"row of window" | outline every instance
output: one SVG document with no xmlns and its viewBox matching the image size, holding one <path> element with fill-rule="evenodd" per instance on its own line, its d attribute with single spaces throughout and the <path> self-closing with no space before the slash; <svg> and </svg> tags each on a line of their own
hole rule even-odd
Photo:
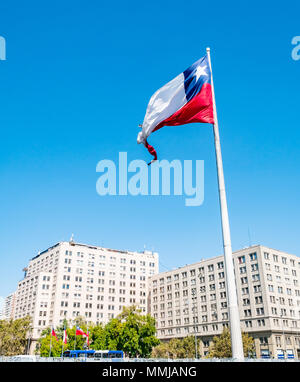
<svg viewBox="0 0 300 382">
<path fill-rule="evenodd" d="M 199 326 L 180 328 L 170 328 L 166 331 L 165 329 L 160 329 L 166 326 L 173 326 L 173 320 L 168 320 L 168 322 L 162 321 L 159 326 L 160 330 L 159 331 L 161 335 L 172 334 L 177 333 L 182 333 L 182 329 L 186 333 L 197 333 L 199 332 Z M 265 319 L 259 319 L 255 320 L 245 320 L 244 323 L 246 328 L 253 328 L 253 322 L 257 323 L 257 327 L 264 327 L 266 324 Z M 200 329 L 204 332 L 208 332 L 210 327 L 213 332 L 219 330 L 219 324 L 213 324 L 209 325 L 204 325 L 200 326 Z M 291 326 L 289 326 L 289 320 L 283 320 L 283 326 L 286 327 L 299 328 L 297 321 L 291 321 Z M 189 319 L 184 319 L 184 321 L 177 319 L 174 323 L 177 325 L 185 324 L 189 324 Z M 288 335 L 286 338 L 286 343 L 287 345 L 291 344 L 289 340 L 290 338 Z M 279 327 L 279 321 L 275 319 L 274 321 L 274 325 Z M 300 345 L 300 341 L 298 337 L 296 337 L 295 343 Z M 267 343 L 265 337 L 259 342 L 263 343 Z M 222 326 L 228 326 L 228 323 L 222 323 Z M 281 337 L 282 336 L 278 336 L 278 342 Z M 193 321 L 194 324 L 199 322 Z M 221 319 L 226 319 L 225 316 Z M 205 319 L 202 321 L 205 322 Z"/>
<path fill-rule="evenodd" d="M 275 289 L 273 284 L 268 284 L 268 291 L 270 292 L 274 292 L 276 288 Z M 277 291 L 279 294 L 283 294 L 284 292 L 284 288 L 281 286 L 279 286 L 277 287 Z M 287 295 L 292 295 L 293 293 L 292 289 L 290 288 L 286 288 L 285 290 Z M 300 297 L 300 290 L 296 289 L 294 291 L 296 296 Z"/>
<path fill-rule="evenodd" d="M 171 319 L 166 322 L 167 321 L 160 321 L 159 323 L 159 327 L 173 326 L 173 325 L 190 324 L 191 321 L 194 324 L 197 324 L 199 320 L 199 318 L 197 317 L 193 317 L 192 321 L 189 317 L 185 317 L 184 319 L 179 318 L 175 319 L 176 320 Z M 224 320 L 228 320 L 228 313 L 226 312 L 227 313 L 222 313 L 221 319 Z M 202 323 L 203 322 L 208 322 L 208 316 L 204 315 L 205 316 L 201 316 Z M 218 318 L 217 315 L 213 315 L 212 317 L 212 321 L 217 321 Z"/>
<path fill-rule="evenodd" d="M 180 278 L 185 279 L 188 277 L 188 274 L 192 277 L 196 276 L 196 269 L 192 269 L 188 271 L 186 271 L 158 279 L 160 284 L 168 283 L 172 282 L 172 279 L 177 282 Z M 209 264 L 211 265 L 207 265 L 207 269 L 209 273 L 214 271 L 214 264 Z M 218 264 L 217 262 L 217 269 L 224 269 L 224 264 L 223 262 L 219 262 Z M 203 275 L 205 270 L 205 268 L 203 267 L 199 267 L 198 269 L 199 275 Z M 158 280 L 153 280 L 153 286 L 155 286 L 158 284 Z"/>
<path fill-rule="evenodd" d="M 281 271 L 281 267 L 277 265 L 274 266 L 274 270 L 276 273 L 280 273 Z M 290 272 L 289 268 L 285 267 L 282 268 L 284 274 L 287 275 L 289 275 L 289 270 Z M 297 276 L 297 271 L 295 269 L 291 269 L 291 272 L 292 276 L 298 277 Z M 272 268 L 271 269 L 271 264 L 269 263 L 265 263 L 266 270 L 271 270 Z"/>
<path fill-rule="evenodd" d="M 271 256 L 270 253 L 266 252 L 264 252 L 264 259 L 269 260 L 272 258 L 275 263 L 278 263 L 279 261 L 279 256 L 281 259 L 281 263 L 283 264 L 287 264 L 288 262 L 288 258 L 284 256 L 281 256 L 274 254 Z M 296 267 L 296 263 L 295 259 L 289 259 L 290 266 L 295 267 Z M 298 263 L 298 267 L 300 267 L 300 260 Z"/>
<path fill-rule="evenodd" d="M 257 253 L 255 252 L 253 253 L 248 254 L 248 257 L 250 261 L 256 261 L 257 259 Z M 241 264 L 245 263 L 246 261 L 246 255 L 242 255 L 237 258 L 238 263 Z"/>
<path fill-rule="evenodd" d="M 160 284 L 164 284 L 165 280 L 168 283 L 172 282 L 172 277 L 174 281 L 179 280 L 180 275 L 182 279 L 188 278 L 188 271 L 183 271 L 183 272 L 168 276 L 164 278 L 160 278 L 159 281 Z M 250 262 L 257 260 L 257 254 L 258 253 L 254 252 L 247 255 Z M 242 255 L 237 258 L 238 264 L 244 264 L 246 261 L 246 255 Z M 214 271 L 214 264 L 210 264 L 205 267 L 209 273 Z M 254 264 L 251 264 L 251 271 L 258 271 L 258 263 Z M 196 276 L 196 269 L 190 269 L 189 272 L 190 277 Z M 217 269 L 224 269 L 224 263 L 222 262 L 217 262 Z M 199 267 L 199 277 L 204 274 L 205 268 L 203 267 Z M 287 264 L 287 257 L 281 257 L 282 263 Z M 246 272 L 246 267 L 241 267 L 240 270 L 241 274 Z M 273 255 L 274 262 L 278 262 L 278 255 Z M 295 259 L 290 259 L 291 266 L 295 266 Z M 153 286 L 156 286 L 158 284 L 158 280 L 153 280 Z M 269 259 L 269 254 L 265 252 L 264 255 L 265 259 Z M 296 277 L 296 272 L 294 269 L 291 273 Z M 289 269 L 284 268 L 284 272 L 287 274 Z M 208 276 L 211 277 L 211 281 L 214 276 L 213 274 Z M 202 282 L 205 282 L 204 276 L 202 276 Z M 277 269 L 278 265 L 274 267 Z M 259 278 L 259 275 L 255 276 Z M 300 261 L 298 264 L 300 265 Z"/>
<path fill-rule="evenodd" d="M 130 260 L 123 257 L 109 256 L 109 257 L 105 255 L 101 254 L 96 255 L 94 254 L 88 254 L 88 260 L 94 260 L 98 257 L 101 260 L 108 260 L 111 262 L 117 262 L 117 260 L 120 260 L 120 263 L 124 264 L 128 263 L 132 265 L 137 265 L 138 261 L 131 259 Z M 81 252 L 77 252 L 77 258 L 84 258 L 85 253 Z M 141 260 L 139 261 L 140 266 L 147 266 L 147 261 Z M 65 253 L 66 256 L 72 256 L 72 251 L 67 250 Z M 155 263 L 149 261 L 148 265 L 151 267 L 155 267 Z"/>
<path fill-rule="evenodd" d="M 213 324 L 211 325 L 207 325 L 188 327 L 182 327 L 176 328 L 162 329 L 158 330 L 158 334 L 162 336 L 177 334 L 185 334 L 187 335 L 189 333 L 193 334 L 198 333 L 201 331 L 205 333 L 212 331 L 215 332 L 219 331 L 221 325 L 217 324 Z M 221 327 L 228 327 L 228 323 L 222 323 Z"/>
</svg>

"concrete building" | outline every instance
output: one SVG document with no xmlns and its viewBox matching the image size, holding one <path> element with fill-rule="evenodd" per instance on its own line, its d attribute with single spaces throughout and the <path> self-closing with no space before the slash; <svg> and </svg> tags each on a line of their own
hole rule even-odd
<svg viewBox="0 0 300 382">
<path fill-rule="evenodd" d="M 233 253 L 241 326 L 242 331 L 247 332 L 255 339 L 256 357 L 293 358 L 300 358 L 300 258 L 277 250 L 257 245 Z M 222 333 L 224 327 L 229 325 L 228 309 L 226 295 L 226 281 L 223 255 L 153 276 L 149 281 L 149 308 L 157 323 L 157 334 L 161 341 L 193 335 L 200 339 L 199 355 L 203 356 L 207 354 L 209 347 L 214 336 Z"/>
<path fill-rule="evenodd" d="M 28 265 L 25 269 L 24 279 L 19 282 L 16 294 L 14 315 L 15 319 L 31 315 L 33 322 L 33 328 L 30 352 L 34 351 L 36 342 L 44 328 L 58 325 L 62 323 L 64 319 L 73 320 L 78 316 L 84 316 L 88 323 L 105 323 L 110 319 L 117 316 L 122 310 L 124 306 L 137 305 L 145 313 L 147 313 L 148 277 L 158 273 L 158 254 L 149 251 L 139 252 L 121 251 L 72 242 L 60 242 L 37 255 L 29 261 Z"/>
<path fill-rule="evenodd" d="M 15 293 L 11 293 L 11 294 L 7 296 L 4 300 L 3 310 L 2 315 L 3 318 L 1 319 L 11 319 L 14 317 L 15 303 Z"/>
</svg>

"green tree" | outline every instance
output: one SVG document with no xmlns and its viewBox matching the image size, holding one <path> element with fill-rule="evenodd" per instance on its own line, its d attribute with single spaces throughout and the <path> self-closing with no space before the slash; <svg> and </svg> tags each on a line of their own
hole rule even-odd
<svg viewBox="0 0 300 382">
<path fill-rule="evenodd" d="M 245 357 L 250 358 L 254 358 L 255 356 L 255 345 L 253 337 L 249 336 L 249 334 L 244 332 L 242 333 L 243 349 L 243 350 Z"/>
<path fill-rule="evenodd" d="M 67 327 L 67 343 L 64 347 L 64 350 L 81 350 L 85 349 L 86 337 L 80 336 L 75 336 L 76 326 L 79 326 L 85 332 L 89 331 L 90 347 L 96 350 L 123 350 L 128 357 L 150 357 L 153 347 L 158 345 L 159 341 L 156 337 L 155 320 L 149 315 L 142 315 L 135 305 L 124 309 L 120 315 L 112 319 L 104 326 L 102 324 L 96 325 L 87 325 L 84 318 L 80 317 L 76 318 L 74 327 Z M 37 351 L 43 356 L 48 357 L 50 350 L 50 341 L 51 339 L 50 328 L 43 331 L 38 345 Z M 52 336 L 51 356 L 60 356 L 62 349 L 62 343 L 63 331 L 66 323 L 62 323 L 64 324 L 54 329 L 58 337 L 58 341 Z"/>
<path fill-rule="evenodd" d="M 208 358 L 232 358 L 231 343 L 230 332 L 228 328 L 224 328 L 222 334 L 213 338 L 213 344 L 210 346 L 209 351 Z M 242 333 L 243 349 L 245 357 L 249 357 L 253 356 L 254 350 L 255 350 L 253 338 L 248 335 L 248 333 Z"/>
<path fill-rule="evenodd" d="M 86 341 L 86 337 L 79 335 L 76 336 L 76 326 L 67 329 L 67 342 L 66 346 L 68 350 L 84 350 L 85 348 Z M 86 331 L 86 327 L 85 329 L 82 325 L 81 328 L 85 333 Z"/>
<path fill-rule="evenodd" d="M 78 326 L 85 331 L 87 328 L 87 323 L 86 319 L 82 316 L 78 316 L 73 320 L 73 324 L 75 327 Z"/>
<path fill-rule="evenodd" d="M 41 357 L 60 357 L 62 352 L 63 351 L 67 350 L 67 345 L 63 343 L 62 339 L 58 337 L 58 341 L 53 335 L 51 339 L 51 334 L 46 335 L 40 339 L 39 353 Z M 50 342 L 51 344 L 51 353 L 50 350 Z"/>
<path fill-rule="evenodd" d="M 81 328 L 86 334 L 88 332 L 86 331 L 91 331 L 93 327 L 93 325 L 88 326 L 88 325 L 85 318 L 81 316 L 77 316 L 72 322 L 73 326 L 68 328 L 67 329 L 67 348 L 70 350 L 82 350 L 86 349 L 86 346 L 87 340 L 85 336 L 77 335 L 76 337 L 76 330 L 77 326 Z"/>
<path fill-rule="evenodd" d="M 196 347 L 195 346 L 195 337 L 193 336 L 187 336 L 180 340 L 175 343 L 175 350 L 176 358 L 195 358 Z"/>
<path fill-rule="evenodd" d="M 64 319 L 61 325 L 57 326 L 55 331 L 58 337 L 63 338 L 64 329 L 68 329 L 70 327 L 69 323 L 67 319 Z"/>
<path fill-rule="evenodd" d="M 95 350 L 105 350 L 107 349 L 106 340 L 106 332 L 104 327 L 102 323 L 100 324 L 92 327 L 92 328 L 90 332 L 90 336 L 91 348 Z"/>
<path fill-rule="evenodd" d="M 151 353 L 153 346 L 156 346 L 159 342 L 155 335 L 156 331 L 155 326 L 155 320 L 149 315 L 141 315 L 141 311 L 135 306 L 131 306 L 124 309 L 117 317 L 112 319 L 104 326 L 100 324 L 93 327 L 91 331 L 91 338 L 92 342 L 91 347 L 96 350 L 123 350 L 128 357 L 149 357 Z"/>
<path fill-rule="evenodd" d="M 28 344 L 28 339 L 31 328 L 31 319 L 30 316 L 14 320 L 0 320 L 0 355 L 5 356 L 21 355 L 26 353 L 27 348 Z"/>
<path fill-rule="evenodd" d="M 195 336 L 188 336 L 182 339 L 171 339 L 170 341 L 162 343 L 153 349 L 152 354 L 152 358 L 169 358 L 174 359 L 181 358 L 195 358 L 196 349 L 195 346 Z M 197 346 L 199 350 L 199 340 L 197 340 Z"/>
<path fill-rule="evenodd" d="M 112 318 L 105 326 L 105 341 L 106 349 L 113 350 L 122 350 L 123 344 L 121 338 L 122 328 L 122 324 L 119 319 L 115 318 Z"/>
<path fill-rule="evenodd" d="M 55 332 L 57 336 L 57 340 L 53 335 L 51 341 L 51 329 L 47 328 L 42 331 L 41 336 L 38 342 L 36 349 L 36 353 L 40 354 L 43 357 L 50 357 L 50 342 L 51 344 L 51 357 L 60 357 L 62 352 L 66 350 L 84 350 L 86 347 L 87 340 L 85 336 L 77 335 L 76 337 L 76 327 L 78 326 L 86 333 L 88 329 L 86 322 L 84 318 L 79 316 L 73 322 L 74 326 L 69 327 L 70 323 L 66 320 L 59 326 L 55 328 Z M 67 344 L 63 344 L 63 334 L 65 327 L 67 332 Z M 92 325 L 88 330 L 93 330 Z"/>
<path fill-rule="evenodd" d="M 63 334 L 62 332 L 60 336 L 58 333 L 58 328 L 54 329 L 57 336 L 57 340 L 56 337 L 51 335 L 51 329 L 49 328 L 45 328 L 42 332 L 36 346 L 35 353 L 40 355 L 42 357 L 60 357 L 62 352 L 63 351 L 67 350 L 67 344 L 63 344 Z M 50 351 L 50 343 L 51 345 L 51 354 Z"/>
<path fill-rule="evenodd" d="M 152 349 L 152 353 L 151 356 L 153 358 L 174 358 L 172 353 L 171 355 L 169 351 L 170 350 L 169 343 L 167 342 L 162 342 L 157 346 Z"/>
<path fill-rule="evenodd" d="M 117 318 L 121 324 L 120 339 L 119 347 L 130 357 L 137 357 L 148 358 L 151 354 L 152 348 L 161 342 L 156 338 L 155 320 L 149 315 L 140 315 L 141 311 L 134 305 L 123 309 L 122 313 Z"/>
<path fill-rule="evenodd" d="M 152 349 L 153 347 L 158 345 L 160 342 L 156 337 L 155 319 L 151 316 L 148 314 L 144 316 L 143 315 L 141 322 L 140 330 L 139 335 L 140 341 L 139 339 L 140 349 L 140 355 L 145 358 L 147 358 L 151 356 Z"/>
</svg>

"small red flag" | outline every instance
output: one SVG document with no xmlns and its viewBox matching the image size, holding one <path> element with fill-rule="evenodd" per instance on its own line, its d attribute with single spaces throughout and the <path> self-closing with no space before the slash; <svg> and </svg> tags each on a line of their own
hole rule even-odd
<svg viewBox="0 0 300 382">
<path fill-rule="evenodd" d="M 63 336 L 63 343 L 66 344 L 67 344 L 67 331 L 65 328 Z"/>
<path fill-rule="evenodd" d="M 77 326 L 75 334 L 76 336 L 79 335 L 86 335 L 84 331 L 79 327 Z"/>
<path fill-rule="evenodd" d="M 88 330 L 86 335 L 87 341 L 87 342 L 88 348 L 90 344 L 89 339 L 89 333 Z"/>
<path fill-rule="evenodd" d="M 53 328 L 51 334 L 51 335 L 55 337 L 56 339 L 57 340 L 58 340 L 57 336 Z"/>
</svg>

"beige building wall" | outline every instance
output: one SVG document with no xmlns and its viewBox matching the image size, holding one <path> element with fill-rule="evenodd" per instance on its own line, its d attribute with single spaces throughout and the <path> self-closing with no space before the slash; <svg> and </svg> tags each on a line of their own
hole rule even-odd
<svg viewBox="0 0 300 382">
<path fill-rule="evenodd" d="M 4 319 L 8 320 L 13 318 L 14 317 L 15 301 L 15 293 L 11 293 L 11 294 L 7 296 L 4 300 L 4 303 L 2 315 L 3 315 L 2 319 Z"/>
<path fill-rule="evenodd" d="M 136 305 L 146 314 L 147 312 L 148 278 L 158 272 L 158 254 L 149 251 L 139 252 L 121 251 L 71 242 L 61 242 L 38 254 L 29 262 L 24 279 L 19 282 L 16 297 L 14 319 L 30 315 L 33 321 L 32 343 L 30 351 L 34 351 L 36 341 L 40 336 L 43 329 L 51 326 L 55 327 L 63 323 L 64 318 L 72 321 L 78 316 L 83 316 L 88 323 L 105 323 L 110 319 L 117 316 L 125 306 Z"/>
<path fill-rule="evenodd" d="M 295 358 L 300 358 L 300 257 L 259 245 L 239 250 L 233 254 L 240 314 L 241 329 L 254 337 L 257 357 L 268 354 L 272 357 L 278 358 L 278 354 L 293 354 Z M 149 309 L 157 321 L 157 331 L 159 339 L 166 340 L 192 335 L 201 339 L 199 354 L 205 356 L 211 343 L 213 336 L 220 334 L 229 321 L 226 291 L 226 281 L 223 255 L 212 259 L 206 260 L 153 276 L 150 280 Z"/>
</svg>

